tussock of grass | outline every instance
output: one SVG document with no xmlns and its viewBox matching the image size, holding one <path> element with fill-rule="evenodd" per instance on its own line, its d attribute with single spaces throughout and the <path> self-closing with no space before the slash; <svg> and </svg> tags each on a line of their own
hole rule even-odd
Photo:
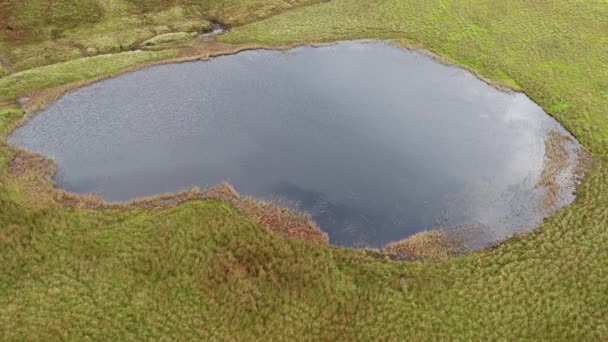
<svg viewBox="0 0 608 342">
<path fill-rule="evenodd" d="M 550 131 L 545 141 L 545 155 L 543 167 L 538 181 L 536 186 L 545 188 L 545 195 L 539 206 L 541 212 L 551 211 L 555 208 L 559 200 L 563 197 L 562 193 L 564 189 L 568 189 L 575 188 L 575 185 L 579 183 L 583 176 L 583 171 L 592 162 L 591 157 L 586 150 L 575 151 L 573 160 L 571 160 L 571 154 L 567 149 L 566 143 L 572 138 L 556 131 Z M 568 168 L 574 168 L 569 176 L 565 176 L 564 171 Z"/>
<path fill-rule="evenodd" d="M 259 223 L 282 235 L 290 237 L 295 237 L 324 244 L 328 244 L 329 240 L 328 235 L 319 228 L 308 214 L 297 212 L 292 209 L 279 206 L 273 203 L 239 195 L 233 187 L 226 183 L 224 183 L 204 191 L 203 197 L 208 198 L 221 200 L 231 204 L 235 207 L 237 211 Z"/>
<path fill-rule="evenodd" d="M 396 242 L 388 244 L 387 246 L 380 250 L 380 254 L 396 260 L 405 261 L 443 261 L 450 257 L 456 256 L 464 252 L 464 248 L 461 242 L 449 238 L 447 234 L 442 231 L 437 230 L 433 231 L 427 231 L 418 233 L 406 239 Z"/>
</svg>

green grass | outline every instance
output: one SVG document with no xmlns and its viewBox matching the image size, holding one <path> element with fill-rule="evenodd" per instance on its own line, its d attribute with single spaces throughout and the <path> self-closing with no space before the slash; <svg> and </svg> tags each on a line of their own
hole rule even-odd
<svg viewBox="0 0 608 342">
<path fill-rule="evenodd" d="M 3 132 L 11 122 L 23 116 L 23 111 L 19 108 L 15 106 L 8 106 L 3 109 L 0 110 L 0 132 Z"/>
<path fill-rule="evenodd" d="M 21 181 L 6 174 L 14 152 L 0 144 L 0 254 L 0 339 L 89 339 L 104 340 L 129 339 L 282 339 L 367 340 L 374 339 L 419 340 L 455 339 L 466 340 L 608 340 L 608 100 L 608 6 L 605 1 L 378 0 L 373 5 L 363 0 L 335 0 L 236 28 L 222 39 L 230 43 L 279 45 L 365 38 L 387 39 L 429 49 L 500 84 L 521 89 L 567 127 L 599 159 L 581 186 L 576 202 L 553 215 L 535 232 L 514 238 L 496 248 L 438 262 L 396 262 L 372 258 L 364 252 L 327 247 L 279 236 L 241 216 L 221 201 L 194 201 L 168 210 L 73 210 L 37 198 Z M 23 92 L 119 71 L 135 63 L 169 57 L 172 52 L 145 52 L 93 57 L 25 71 L 0 79 L 0 98 L 8 103 Z M 275 2 L 235 1 L 208 3 L 214 14 L 224 13 L 225 18 L 260 18 L 249 8 L 265 8 Z M 0 111 L 0 125 L 22 115 L 14 107 Z M 150 1 L 138 1 L 137 15 L 166 13 L 149 8 Z M 97 22 L 108 32 L 119 32 L 105 18 Z M 80 37 L 88 28 L 65 29 Z"/>
<path fill-rule="evenodd" d="M 26 70 L 38 67 L 61 62 L 73 59 L 80 58 L 81 54 L 79 48 L 67 46 L 57 44 L 50 41 L 44 41 L 46 42 L 31 43 L 17 46 L 9 52 L 9 59 L 13 61 L 12 67 L 15 72 Z"/>
<path fill-rule="evenodd" d="M 118 54 L 98 56 L 78 59 L 37 68 L 16 73 L 0 79 L 0 104 L 3 101 L 7 102 L 24 93 L 30 90 L 41 89 L 53 86 L 90 79 L 92 78 L 114 74 L 138 64 L 176 56 L 176 52 L 172 51 L 152 52 L 140 51 L 138 52 L 125 52 Z"/>
</svg>

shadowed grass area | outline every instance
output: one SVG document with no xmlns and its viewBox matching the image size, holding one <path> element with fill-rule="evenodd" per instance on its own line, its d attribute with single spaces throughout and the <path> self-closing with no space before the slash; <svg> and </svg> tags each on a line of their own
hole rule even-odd
<svg viewBox="0 0 608 342">
<path fill-rule="evenodd" d="M 604 340 L 608 338 L 608 173 L 608 67 L 608 6 L 605 1 L 379 0 L 372 5 L 364 0 L 335 0 L 234 29 L 220 40 L 237 44 L 283 45 L 357 38 L 379 38 L 426 48 L 501 85 L 524 91 L 565 125 L 598 158 L 580 187 L 576 202 L 554 214 L 535 232 L 513 238 L 496 248 L 453 258 L 438 252 L 442 262 L 398 262 L 372 257 L 374 252 L 341 249 L 282 237 L 241 215 L 226 202 L 197 200 L 164 210 L 130 208 L 94 210 L 65 208 L 32 185 L 28 178 L 41 176 L 33 170 L 23 172 L 20 180 L 7 175 L 15 153 L 0 141 L 0 335 L 4 340 L 39 339 L 189 339 L 296 339 L 355 340 L 388 339 L 399 340 L 458 339 Z M 24 114 L 14 104 L 17 95 L 41 88 L 117 72 L 135 63 L 174 56 L 175 52 L 144 52 L 80 59 L 55 66 L 32 69 L 0 79 L 0 96 L 7 105 L 0 112 L 0 128 Z M 249 18 L 245 11 L 230 15 L 234 8 L 266 8 L 257 1 L 209 2 L 215 12 L 239 23 L 241 16 Z M 137 15 L 163 16 L 171 11 L 149 7 L 151 1 L 136 1 L 132 4 L 117 1 Z M 88 28 L 79 27 L 64 30 L 82 38 Z M 96 22 L 112 33 L 114 29 L 106 17 Z"/>
</svg>

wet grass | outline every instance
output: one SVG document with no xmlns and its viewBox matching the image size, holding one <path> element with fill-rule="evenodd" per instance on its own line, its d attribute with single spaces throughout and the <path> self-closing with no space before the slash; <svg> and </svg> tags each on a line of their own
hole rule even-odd
<svg viewBox="0 0 608 342">
<path fill-rule="evenodd" d="M 534 232 L 513 238 L 495 248 L 458 257 L 436 253 L 441 262 L 399 262 L 375 257 L 374 253 L 323 246 L 310 242 L 282 237 L 243 215 L 225 201 L 195 200 L 164 210 L 146 208 L 90 210 L 65 207 L 35 187 L 31 180 L 45 175 L 25 168 L 17 179 L 8 175 L 15 153 L 0 141 L 0 337 L 7 340 L 36 339 L 180 339 L 302 339 L 349 340 L 392 339 L 396 340 L 463 339 L 604 340 L 608 338 L 608 148 L 608 67 L 608 7 L 604 1 L 496 1 L 482 0 L 376 1 L 373 6 L 363 0 L 335 0 L 236 28 L 220 39 L 235 44 L 283 45 L 357 38 L 379 38 L 426 48 L 501 85 L 523 90 L 574 133 L 597 159 L 579 189 L 576 203 L 557 212 Z M 141 52 L 79 59 L 49 67 L 40 67 L 0 78 L 0 127 L 7 127 L 24 114 L 15 104 L 17 96 L 39 89 L 122 71 L 132 65 L 175 56 L 178 52 Z M 104 16 L 88 26 L 54 24 L 41 27 L 41 37 L 55 25 L 64 37 L 84 37 L 91 31 L 114 35 L 123 12 L 152 18 L 142 24 L 163 32 L 163 18 L 193 12 L 166 8 L 150 8 L 150 1 L 101 1 L 104 12 L 112 3 L 119 4 L 113 17 Z M 248 22 L 267 16 L 250 11 L 283 6 L 270 1 L 210 1 L 208 12 L 234 23 Z M 3 44 L 12 50 L 21 44 L 42 44 L 47 38 L 31 38 L 28 31 L 7 34 Z M 446 242 L 437 236 L 427 236 L 429 241 Z"/>
</svg>

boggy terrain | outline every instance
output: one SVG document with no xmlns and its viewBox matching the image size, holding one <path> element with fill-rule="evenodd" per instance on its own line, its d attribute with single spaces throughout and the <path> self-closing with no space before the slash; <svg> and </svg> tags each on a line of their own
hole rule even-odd
<svg viewBox="0 0 608 342">
<path fill-rule="evenodd" d="M 0 326 L 4 339 L 119 338 L 296 338 L 353 339 L 454 338 L 605 339 L 608 335 L 608 278 L 608 232 L 605 209 L 608 205 L 607 141 L 608 73 L 605 62 L 608 51 L 608 7 L 604 1 L 573 2 L 487 1 L 379 1 L 372 7 L 366 1 L 339 0 L 303 7 L 299 3 L 252 1 L 208 2 L 215 5 L 192 12 L 187 3 L 163 2 L 162 9 L 141 1 L 3 1 L 1 55 L 4 77 L 0 78 L 0 127 L 4 137 L 25 115 L 19 99 L 32 111 L 72 88 L 147 64 L 202 58 L 255 47 L 278 47 L 361 38 L 385 39 L 413 47 L 423 47 L 441 56 L 445 62 L 459 64 L 500 86 L 523 91 L 558 120 L 595 156 L 573 204 L 550 216 L 539 229 L 487 250 L 453 258 L 450 253 L 439 253 L 439 260 L 423 262 L 397 262 L 373 257 L 371 252 L 335 248 L 274 234 L 258 222 L 244 216 L 223 200 L 193 200 L 161 210 L 143 207 L 90 209 L 67 206 L 40 188 L 45 174 L 27 166 L 15 174 L 15 151 L 2 141 L 0 148 Z M 155 36 L 183 32 L 198 33 L 159 39 L 159 46 L 145 51 L 108 52 L 94 45 L 69 46 L 94 37 L 102 40 L 149 25 L 167 26 L 151 33 Z M 198 40 L 199 29 L 175 28 L 177 23 L 186 21 L 184 13 L 195 13 L 195 19 L 229 23 L 231 31 L 212 42 Z M 28 19 L 31 15 L 54 6 L 61 11 L 47 17 Z M 420 241 L 442 240 L 432 235 Z M 36 61 L 17 64 L 40 55 Z M 250 9 L 266 8 L 261 14 Z"/>
</svg>

